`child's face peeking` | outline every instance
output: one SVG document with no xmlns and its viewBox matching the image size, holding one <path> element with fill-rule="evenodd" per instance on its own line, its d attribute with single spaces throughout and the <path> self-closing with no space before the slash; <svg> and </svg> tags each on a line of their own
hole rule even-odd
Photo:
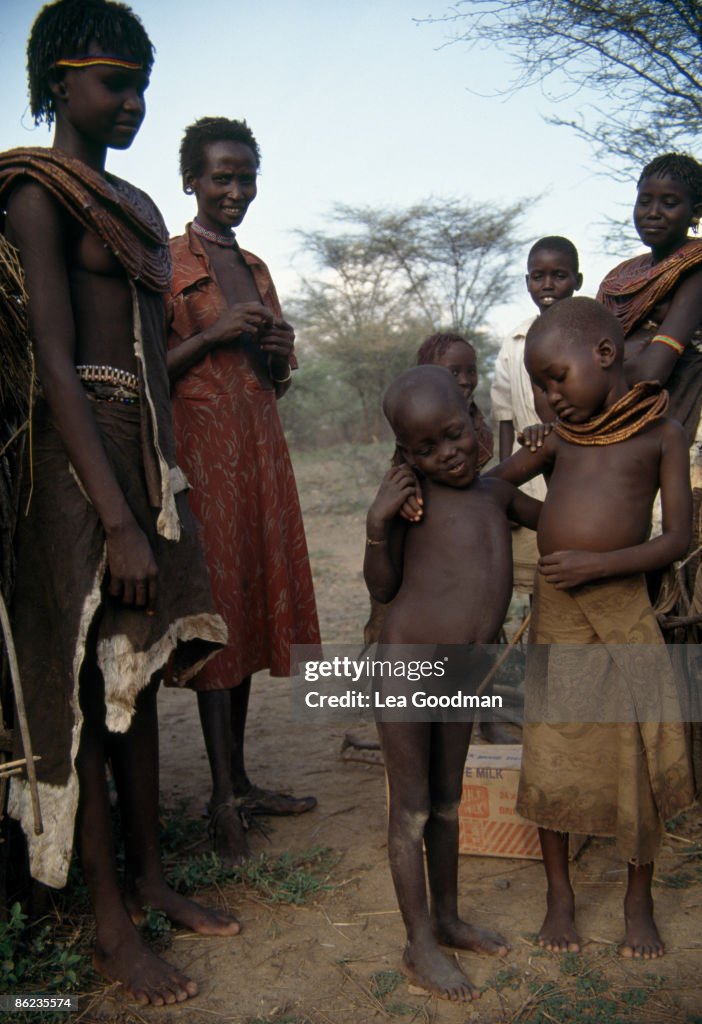
<svg viewBox="0 0 702 1024">
<path fill-rule="evenodd" d="M 141 70 L 98 64 L 81 68 L 67 68 L 54 87 L 56 116 L 66 122 L 76 134 L 87 142 L 121 150 L 131 145 L 143 121 L 146 108 L 144 96 L 149 83 L 147 75 Z M 88 56 L 107 56 L 102 48 L 94 41 L 88 46 Z M 132 59 L 130 54 L 118 54 L 125 62 Z"/>
<path fill-rule="evenodd" d="M 606 407 L 610 383 L 605 370 L 613 361 L 615 350 L 608 340 L 579 341 L 564 343 L 559 331 L 547 329 L 527 345 L 525 356 L 526 367 L 533 382 L 545 395 L 549 404 L 560 420 L 572 423 L 584 423 Z"/>
<path fill-rule="evenodd" d="M 478 382 L 476 358 L 474 350 L 463 342 L 452 342 L 440 358 L 436 360 L 436 365 L 444 367 L 450 371 L 454 377 L 464 396 L 465 402 L 469 404 Z"/>
<path fill-rule="evenodd" d="M 649 247 L 659 259 L 673 252 L 684 243 L 694 217 L 698 217 L 702 211 L 699 205 L 695 206 L 688 186 L 666 175 L 654 176 L 644 179 L 639 186 L 633 216 L 634 224 L 642 242 Z"/>
<path fill-rule="evenodd" d="M 412 397 L 402 411 L 396 426 L 397 441 L 408 463 L 421 472 L 427 480 L 455 488 L 467 487 L 475 478 L 477 470 L 478 446 L 473 425 L 466 405 L 458 393 L 447 402 L 445 397 L 434 394 Z"/>
<path fill-rule="evenodd" d="M 582 275 L 576 271 L 567 254 L 560 251 L 540 248 L 532 253 L 527 263 L 526 285 L 532 299 L 542 313 L 556 302 L 570 297 L 582 286 Z"/>
</svg>

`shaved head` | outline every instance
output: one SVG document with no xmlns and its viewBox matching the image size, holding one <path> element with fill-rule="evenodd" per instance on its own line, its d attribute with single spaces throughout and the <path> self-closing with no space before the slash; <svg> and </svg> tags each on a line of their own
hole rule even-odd
<svg viewBox="0 0 702 1024">
<path fill-rule="evenodd" d="M 446 368 L 435 365 L 420 365 L 407 370 L 395 379 L 386 391 L 383 402 L 383 410 L 397 438 L 401 435 L 403 425 L 420 411 L 424 413 L 430 409 L 443 410 L 455 404 L 464 410 L 466 402 L 453 374 Z"/>
<path fill-rule="evenodd" d="M 593 299 L 584 297 L 573 297 L 558 302 L 536 319 L 528 331 L 526 339 L 526 348 L 534 349 L 547 334 L 551 338 L 556 331 L 559 336 L 559 346 L 564 348 L 573 345 L 593 345 L 603 338 L 607 338 L 615 346 L 620 360 L 623 358 L 624 334 L 619 320 L 600 303 Z"/>
</svg>

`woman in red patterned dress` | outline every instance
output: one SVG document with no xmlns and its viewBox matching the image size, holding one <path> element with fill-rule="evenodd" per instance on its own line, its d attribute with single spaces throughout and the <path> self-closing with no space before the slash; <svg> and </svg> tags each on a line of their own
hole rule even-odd
<svg viewBox="0 0 702 1024">
<path fill-rule="evenodd" d="M 200 524 L 215 602 L 229 629 L 229 646 L 198 675 L 195 686 L 213 783 L 210 805 L 210 828 L 216 852 L 228 863 L 239 862 L 249 854 L 239 814 L 297 814 L 314 808 L 316 799 L 260 789 L 249 781 L 244 764 L 244 738 L 252 673 L 268 667 L 273 676 L 290 675 L 290 645 L 319 643 L 319 630 L 306 544 L 294 476 L 277 409 L 277 400 L 288 388 L 296 364 L 293 351 L 294 331 L 283 317 L 268 267 L 256 256 L 239 248 L 234 235 L 254 197 L 261 153 L 247 122 L 205 117 L 186 129 L 180 152 L 184 191 L 197 197 L 197 215 L 184 234 L 171 240 L 173 275 L 169 305 L 170 330 L 168 363 L 173 389 L 173 406 L 179 462 L 191 483 L 190 501 Z"/>
</svg>

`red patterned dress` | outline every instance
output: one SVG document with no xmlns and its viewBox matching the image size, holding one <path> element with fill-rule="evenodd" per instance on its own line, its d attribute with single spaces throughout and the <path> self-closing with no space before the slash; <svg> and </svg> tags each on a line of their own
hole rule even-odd
<svg viewBox="0 0 702 1024">
<path fill-rule="evenodd" d="M 173 409 L 178 460 L 191 485 L 190 503 L 198 519 L 216 607 L 229 627 L 229 645 L 201 671 L 194 684 L 201 691 L 233 688 L 249 675 L 267 667 L 274 676 L 290 675 L 290 645 L 319 643 L 318 621 L 298 494 L 272 383 L 253 371 L 244 343 L 216 347 L 173 384 Z M 185 234 L 170 241 L 174 273 L 168 303 L 170 349 L 211 326 L 223 314 L 227 303 L 213 276 L 206 253 L 188 225 Z M 268 268 L 254 255 L 242 250 L 263 303 L 278 317 L 282 312 Z"/>
</svg>

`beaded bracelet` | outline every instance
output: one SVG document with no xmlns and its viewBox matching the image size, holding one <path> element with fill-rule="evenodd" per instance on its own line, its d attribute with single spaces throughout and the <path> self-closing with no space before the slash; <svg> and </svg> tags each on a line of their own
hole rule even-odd
<svg viewBox="0 0 702 1024">
<path fill-rule="evenodd" d="M 652 339 L 651 344 L 656 343 L 661 343 L 671 348 L 679 355 L 683 353 L 685 346 L 675 339 L 669 336 L 662 334 L 657 334 Z"/>
<path fill-rule="evenodd" d="M 366 542 L 368 546 L 381 546 L 387 543 L 385 539 L 377 540 L 370 538 L 367 534 L 366 538 Z"/>
</svg>

